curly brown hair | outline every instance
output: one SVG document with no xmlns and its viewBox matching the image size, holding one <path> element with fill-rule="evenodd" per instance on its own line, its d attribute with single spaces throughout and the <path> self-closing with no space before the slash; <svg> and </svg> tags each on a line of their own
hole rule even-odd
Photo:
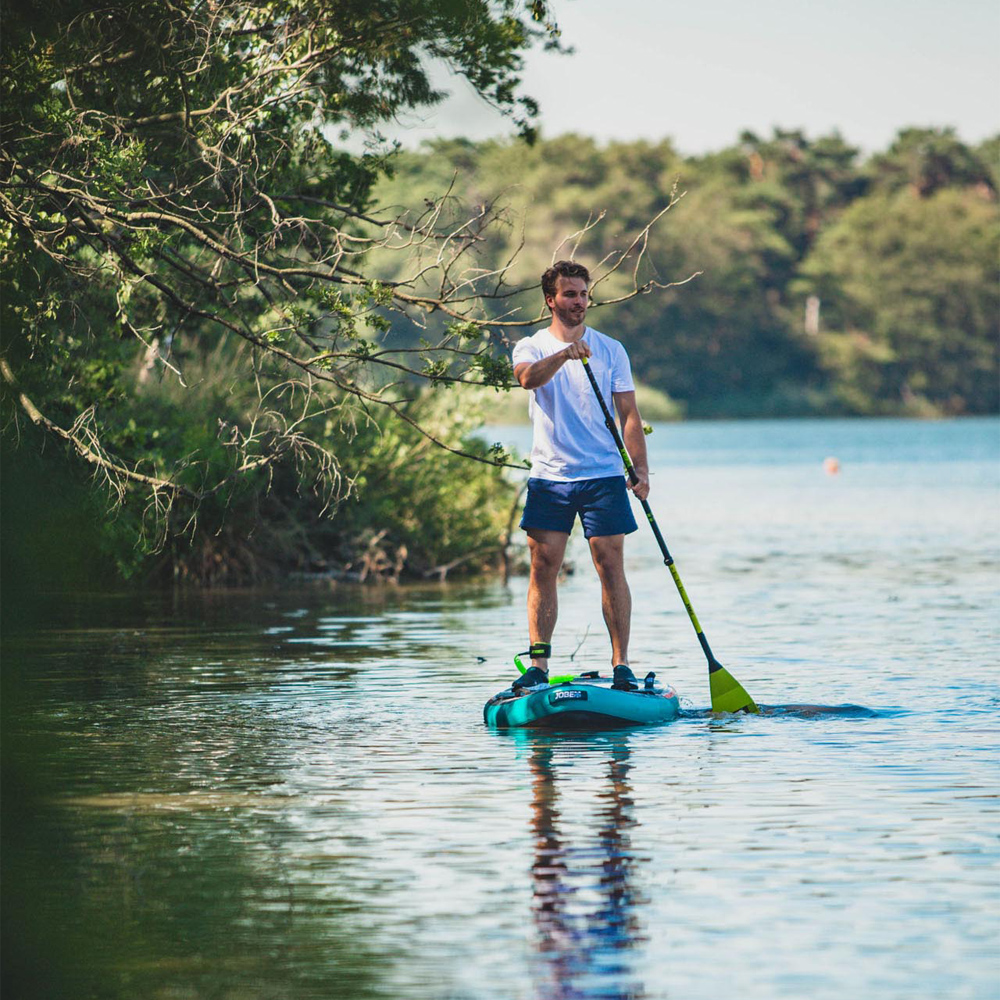
<svg viewBox="0 0 1000 1000">
<path fill-rule="evenodd" d="M 582 278 L 589 286 L 590 280 L 589 270 L 583 265 L 577 262 L 566 260 L 561 260 L 556 262 L 541 275 L 541 283 L 543 294 L 546 300 L 556 294 L 557 279 L 561 277 L 570 278 Z"/>
</svg>

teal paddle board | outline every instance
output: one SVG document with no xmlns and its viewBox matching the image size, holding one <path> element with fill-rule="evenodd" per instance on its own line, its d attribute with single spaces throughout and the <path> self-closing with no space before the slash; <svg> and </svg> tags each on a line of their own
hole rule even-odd
<svg viewBox="0 0 1000 1000">
<path fill-rule="evenodd" d="M 532 688 L 515 691 L 509 688 L 492 697 L 484 707 L 484 720 L 487 726 L 499 729 L 514 728 L 575 728 L 608 729 L 668 722 L 677 717 L 680 711 L 678 695 L 672 687 L 658 683 L 652 674 L 638 681 L 638 689 L 625 691 L 612 688 L 612 677 L 601 677 L 595 670 L 556 684 L 542 684 Z"/>
</svg>

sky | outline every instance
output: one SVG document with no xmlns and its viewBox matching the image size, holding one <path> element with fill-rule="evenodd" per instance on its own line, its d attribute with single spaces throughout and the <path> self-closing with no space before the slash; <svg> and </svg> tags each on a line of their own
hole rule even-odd
<svg viewBox="0 0 1000 1000">
<path fill-rule="evenodd" d="M 803 128 L 811 138 L 835 130 L 867 154 L 887 147 L 901 126 L 953 126 L 964 141 L 974 144 L 1000 131 L 1000 1 L 992 0 L 633 0 L 550 0 L 572 56 L 534 51 L 526 59 L 523 91 L 541 102 L 541 135 L 551 137 L 571 130 L 603 141 L 670 138 L 681 153 L 694 156 L 733 144 L 744 129 L 770 136 L 773 127 Z M 434 136 L 466 136 L 475 140 L 513 133 L 510 125 L 470 91 L 467 83 L 443 71 L 434 79 L 453 95 L 440 106 L 411 114 L 387 134 L 409 147 Z"/>
</svg>

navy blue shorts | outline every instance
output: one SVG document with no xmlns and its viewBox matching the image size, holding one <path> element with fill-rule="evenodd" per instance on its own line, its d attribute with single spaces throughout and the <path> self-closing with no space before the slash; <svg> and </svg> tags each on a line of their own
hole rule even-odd
<svg viewBox="0 0 1000 1000">
<path fill-rule="evenodd" d="M 580 515 L 586 538 L 630 533 L 638 529 L 631 508 L 623 475 L 603 478 L 566 482 L 529 478 L 526 501 L 520 527 L 524 529 L 549 530 L 570 533 L 577 514 Z"/>
</svg>

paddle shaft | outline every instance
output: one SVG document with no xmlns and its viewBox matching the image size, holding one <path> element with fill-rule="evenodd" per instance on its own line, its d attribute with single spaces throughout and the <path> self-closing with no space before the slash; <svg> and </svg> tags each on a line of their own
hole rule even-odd
<svg viewBox="0 0 1000 1000">
<path fill-rule="evenodd" d="M 663 557 L 664 563 L 668 568 L 708 661 L 709 673 L 722 669 L 722 665 L 714 657 L 680 577 L 672 557 L 650 507 L 646 499 L 641 499 L 640 503 L 646 515 Z M 588 358 L 584 357 L 582 361 L 589 380 L 599 403 L 608 429 L 612 435 L 623 462 L 632 486 L 638 483 L 639 479 L 612 415 L 605 401 L 591 369 Z"/>
</svg>

